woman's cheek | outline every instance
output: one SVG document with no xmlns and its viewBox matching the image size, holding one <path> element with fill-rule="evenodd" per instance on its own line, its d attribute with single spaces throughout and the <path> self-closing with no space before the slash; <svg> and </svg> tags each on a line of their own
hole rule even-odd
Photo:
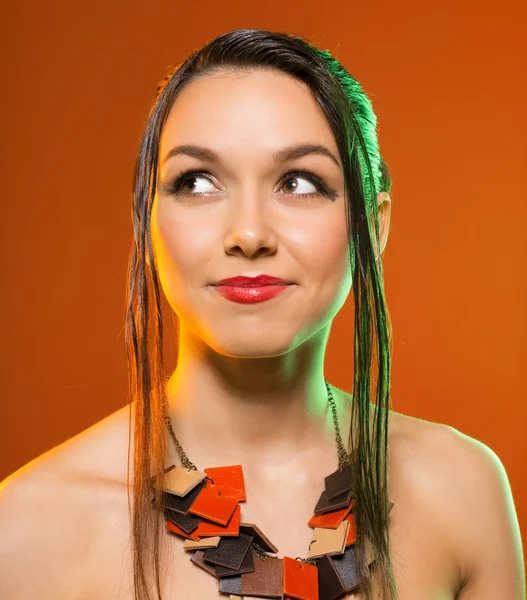
<svg viewBox="0 0 527 600">
<path fill-rule="evenodd" d="M 347 230 L 340 218 L 337 220 L 320 218 L 310 228 L 303 231 L 298 231 L 295 237 L 296 254 L 301 261 L 305 272 L 316 278 L 321 286 L 332 281 L 340 281 L 349 269 L 349 262 L 348 237 Z"/>
</svg>

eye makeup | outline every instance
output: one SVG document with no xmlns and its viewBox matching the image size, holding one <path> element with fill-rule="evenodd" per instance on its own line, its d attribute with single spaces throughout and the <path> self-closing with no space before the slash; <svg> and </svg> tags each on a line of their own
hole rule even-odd
<svg viewBox="0 0 527 600">
<path fill-rule="evenodd" d="M 338 196 L 338 192 L 328 185 L 326 181 L 311 171 L 306 169 L 296 169 L 288 171 L 281 176 L 281 186 L 290 179 L 297 178 L 301 178 L 305 179 L 311 183 L 317 188 L 317 192 L 305 193 L 291 193 L 285 195 L 302 198 L 311 198 L 322 197 L 334 201 Z M 182 171 L 174 178 L 163 184 L 163 188 L 166 193 L 175 197 L 196 195 L 197 196 L 209 196 L 214 194 L 201 192 L 195 193 L 183 191 L 184 184 L 198 177 L 207 179 L 212 183 L 210 173 L 206 171 L 193 169 L 188 169 Z"/>
</svg>

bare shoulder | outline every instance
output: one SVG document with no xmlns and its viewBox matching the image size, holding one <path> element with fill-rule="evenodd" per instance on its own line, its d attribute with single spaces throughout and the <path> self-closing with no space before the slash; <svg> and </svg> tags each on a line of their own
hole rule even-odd
<svg viewBox="0 0 527 600">
<path fill-rule="evenodd" d="M 500 598 L 511 600 L 523 599 L 525 592 L 525 578 L 519 526 L 507 473 L 500 459 L 494 451 L 482 442 L 459 431 L 454 427 L 390 412 L 390 484 L 402 502 L 408 502 L 414 515 L 419 515 L 424 524 L 429 520 L 429 525 L 451 550 L 461 576 L 462 588 L 457 597 L 461 600 Z"/>
<path fill-rule="evenodd" d="M 0 597 L 21 600 L 38 597 L 42 599 L 80 598 L 80 584 L 87 566 L 93 564 L 93 544 L 104 530 L 126 527 L 127 489 L 128 411 L 127 406 L 31 462 L 0 483 Z"/>
<path fill-rule="evenodd" d="M 407 460 L 414 459 L 418 462 L 423 461 L 434 461 L 437 467 L 444 465 L 455 468 L 452 474 L 455 477 L 463 473 L 467 466 L 477 467 L 478 471 L 482 469 L 503 469 L 502 463 L 494 451 L 480 441 L 463 433 L 449 425 L 421 419 L 390 410 L 390 440 L 399 458 L 405 456 Z"/>
<path fill-rule="evenodd" d="M 509 483 L 504 466 L 495 452 L 482 442 L 461 432 L 450 425 L 428 421 L 390 411 L 390 440 L 392 451 L 393 467 L 397 475 L 411 478 L 415 485 L 422 483 L 426 489 L 434 489 L 438 487 L 452 494 L 451 499 L 462 500 L 467 509 L 471 499 L 481 504 L 478 494 L 494 494 Z"/>
</svg>

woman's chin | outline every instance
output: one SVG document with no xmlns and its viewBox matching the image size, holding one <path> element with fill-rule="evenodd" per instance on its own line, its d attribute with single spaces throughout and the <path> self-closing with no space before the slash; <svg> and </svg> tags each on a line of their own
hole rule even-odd
<svg viewBox="0 0 527 600">
<path fill-rule="evenodd" d="M 269 358 L 284 355 L 291 349 L 292 343 L 292 339 L 285 339 L 285 336 L 276 336 L 272 338 L 268 336 L 259 336 L 248 334 L 243 334 L 239 333 L 231 335 L 227 338 L 223 337 L 215 340 L 208 340 L 207 342 L 212 349 L 221 355 L 236 358 Z"/>
</svg>

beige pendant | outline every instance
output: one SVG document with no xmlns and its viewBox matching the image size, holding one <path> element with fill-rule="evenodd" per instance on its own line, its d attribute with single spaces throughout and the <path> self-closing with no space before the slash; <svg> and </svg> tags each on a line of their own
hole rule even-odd
<svg viewBox="0 0 527 600">
<path fill-rule="evenodd" d="M 319 557 L 325 554 L 330 555 L 334 555 L 343 554 L 345 547 L 349 525 L 349 521 L 344 520 L 337 529 L 314 528 L 313 537 L 309 547 L 309 551 L 308 558 L 314 558 Z"/>
<path fill-rule="evenodd" d="M 186 468 L 181 466 L 177 466 L 165 473 L 163 480 L 163 489 L 167 492 L 180 496 L 184 496 L 200 483 L 207 475 L 203 472 Z"/>
<path fill-rule="evenodd" d="M 195 541 L 190 539 L 185 539 L 184 543 L 183 545 L 184 549 L 200 549 L 217 548 L 221 539 L 220 536 L 214 536 L 201 539 L 199 541 Z"/>
</svg>

